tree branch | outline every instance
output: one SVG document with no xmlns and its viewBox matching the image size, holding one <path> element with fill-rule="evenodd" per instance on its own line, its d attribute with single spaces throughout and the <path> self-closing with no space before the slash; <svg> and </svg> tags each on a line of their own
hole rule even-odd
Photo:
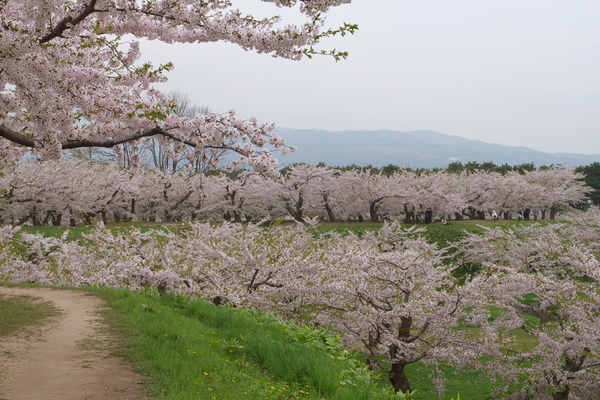
<svg viewBox="0 0 600 400">
<path fill-rule="evenodd" d="M 71 28 L 84 20 L 90 15 L 95 12 L 96 0 L 90 0 L 89 4 L 85 7 L 81 13 L 75 17 L 68 16 L 64 18 L 46 35 L 39 40 L 39 43 L 42 44 L 46 43 L 57 37 L 62 36 L 63 32 Z"/>
<path fill-rule="evenodd" d="M 36 142 L 35 139 L 21 134 L 8 128 L 4 124 L 0 124 L 0 137 L 3 137 L 8 140 L 14 143 L 27 147 L 33 148 Z"/>
<path fill-rule="evenodd" d="M 403 342 L 407 343 L 411 343 L 420 338 L 425 332 L 429 326 L 430 322 L 428 321 L 426 321 L 424 325 L 421 328 L 419 332 L 403 341 Z"/>
<path fill-rule="evenodd" d="M 60 143 L 63 150 L 87 147 L 96 147 L 111 148 L 115 146 L 143 138 L 161 135 L 190 146 L 197 147 L 197 144 L 189 140 L 183 140 L 178 138 L 167 130 L 160 127 L 154 127 L 123 137 L 116 139 L 109 138 L 102 140 L 67 140 Z M 33 148 L 42 143 L 42 141 L 22 134 L 7 127 L 3 124 L 0 124 L 0 136 L 12 142 L 26 147 Z M 233 150 L 235 149 L 225 146 L 219 147 Z M 205 146 L 210 147 L 218 148 L 216 146 Z"/>
</svg>

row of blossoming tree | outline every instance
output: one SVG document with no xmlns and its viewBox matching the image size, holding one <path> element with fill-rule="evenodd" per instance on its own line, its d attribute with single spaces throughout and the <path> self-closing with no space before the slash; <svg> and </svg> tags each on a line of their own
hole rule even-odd
<svg viewBox="0 0 600 400">
<path fill-rule="evenodd" d="M 485 219 L 494 210 L 508 218 L 516 218 L 518 208 L 539 208 L 541 218 L 554 219 L 556 212 L 585 199 L 586 188 L 579 174 L 570 169 L 560 167 L 543 170 L 503 174 L 481 171 L 454 174 L 443 171 L 424 173 L 402 170 L 388 176 L 367 171 L 343 171 L 333 168 L 308 165 L 293 165 L 284 177 L 275 178 L 255 172 L 245 171 L 234 177 L 227 175 L 194 175 L 166 174 L 156 170 L 123 169 L 113 165 L 91 165 L 79 162 L 36 162 L 7 165 L 0 176 L 0 220 L 16 224 L 26 223 L 63 225 L 88 224 L 97 216 L 105 222 L 131 220 L 159 221 L 230 220 L 235 222 L 289 216 L 302 223 L 307 218 L 319 217 L 327 221 L 399 219 L 412 223 L 423 221 L 423 212 L 430 206 L 437 218 L 457 218 Z"/>
<path fill-rule="evenodd" d="M 483 234 L 469 235 L 456 246 L 453 259 L 444 259 L 443 250 L 421 238 L 422 228 L 406 229 L 396 222 L 384 224 L 380 231 L 362 235 L 332 233 L 316 236 L 308 224 L 276 225 L 268 229 L 252 224 L 222 224 L 192 223 L 188 229 L 175 232 L 130 230 L 112 232 L 100 224 L 80 241 L 22 233 L 16 237 L 18 228 L 5 227 L 0 230 L 0 280 L 70 286 L 99 285 L 137 290 L 150 286 L 276 313 L 290 319 L 330 326 L 341 334 L 348 347 L 365 352 L 372 367 L 386 371 L 395 389 L 405 391 L 411 389 L 406 367 L 417 362 L 430 364 L 435 372 L 434 379 L 441 391 L 445 367 L 473 368 L 490 377 L 499 391 L 520 391 L 523 397 L 545 394 L 555 400 L 597 398 L 600 392 L 600 261 L 600 211 L 595 208 L 563 222 L 545 225 L 516 225 L 510 229 L 487 229 Z M 459 278 L 453 273 L 463 262 L 478 263 L 477 273 Z"/>
</svg>

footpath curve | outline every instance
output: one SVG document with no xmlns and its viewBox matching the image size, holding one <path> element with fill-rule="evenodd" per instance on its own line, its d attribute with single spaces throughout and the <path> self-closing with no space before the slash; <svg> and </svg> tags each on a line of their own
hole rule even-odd
<svg viewBox="0 0 600 400">
<path fill-rule="evenodd" d="M 0 339 L 0 400 L 137 400 L 147 399 L 143 384 L 143 376 L 133 372 L 132 367 L 123 359 L 110 354 L 115 350 L 116 341 L 102 323 L 98 313 L 105 305 L 99 298 L 79 291 L 42 288 L 18 288 L 0 287 L 0 294 L 14 296 L 32 296 L 51 302 L 61 310 L 61 315 L 49 323 L 38 328 Z"/>
</svg>

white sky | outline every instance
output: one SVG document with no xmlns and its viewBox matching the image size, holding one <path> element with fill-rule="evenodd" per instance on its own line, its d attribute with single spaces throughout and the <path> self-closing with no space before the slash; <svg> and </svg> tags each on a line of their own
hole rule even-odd
<svg viewBox="0 0 600 400">
<path fill-rule="evenodd" d="M 351 4 L 334 8 L 328 18 L 329 24 L 357 23 L 360 29 L 355 35 L 323 42 L 320 48 L 348 50 L 351 54 L 347 60 L 339 62 L 323 57 L 296 62 L 248 52 L 228 43 L 185 45 L 169 45 L 153 42 L 142 45 L 143 58 L 155 63 L 171 61 L 176 65 L 163 89 L 184 92 L 197 106 L 207 106 L 216 113 L 234 109 L 241 118 L 255 116 L 262 122 L 273 122 L 282 127 L 336 130 L 367 130 L 388 129 L 401 131 L 429 129 L 445 134 L 507 145 L 530 147 L 540 151 L 600 154 L 600 1 L 591 0 L 353 0 Z M 234 1 L 243 11 L 260 16 L 281 13 L 279 8 L 253 0 Z"/>
</svg>

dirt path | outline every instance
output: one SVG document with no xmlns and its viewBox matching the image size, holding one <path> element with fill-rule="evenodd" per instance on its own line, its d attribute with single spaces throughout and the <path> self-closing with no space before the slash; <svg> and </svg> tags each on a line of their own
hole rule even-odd
<svg viewBox="0 0 600 400">
<path fill-rule="evenodd" d="M 96 312 L 104 306 L 102 300 L 79 291 L 38 288 L 14 288 L 0 287 L 0 294 L 35 296 L 53 302 L 63 313 L 54 321 L 31 332 L 14 337 L 0 338 L 0 400 L 96 400 L 100 399 L 137 400 L 146 398 L 142 385 L 143 377 L 133 372 L 130 365 L 124 360 L 111 355 L 115 341 L 103 327 Z"/>
</svg>

